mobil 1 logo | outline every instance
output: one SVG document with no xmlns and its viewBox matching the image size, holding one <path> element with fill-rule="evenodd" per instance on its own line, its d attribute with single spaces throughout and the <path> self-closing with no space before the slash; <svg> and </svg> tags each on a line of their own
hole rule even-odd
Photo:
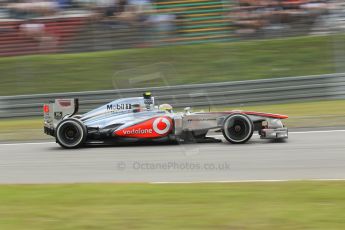
<svg viewBox="0 0 345 230">
<path fill-rule="evenodd" d="M 126 110 L 130 110 L 132 109 L 132 105 L 130 104 L 108 104 L 107 107 L 107 111 L 112 112 L 116 112 Z"/>
</svg>

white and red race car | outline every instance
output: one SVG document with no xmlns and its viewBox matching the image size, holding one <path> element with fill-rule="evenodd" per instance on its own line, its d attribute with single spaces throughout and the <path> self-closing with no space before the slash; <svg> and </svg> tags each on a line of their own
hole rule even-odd
<svg viewBox="0 0 345 230">
<path fill-rule="evenodd" d="M 246 143 L 252 136 L 254 131 L 258 131 L 261 138 L 268 139 L 281 139 L 288 138 L 288 129 L 283 125 L 282 120 L 289 118 L 284 115 L 256 112 L 234 110 L 226 112 L 192 112 L 187 108 L 182 112 L 173 112 L 172 108 L 167 104 L 155 106 L 154 99 L 150 93 L 146 93 L 141 97 L 118 99 L 93 110 L 82 115 L 77 115 L 78 109 L 78 99 L 56 99 L 56 100 L 44 105 L 44 133 L 56 137 L 56 142 L 65 148 L 77 148 L 86 145 L 109 143 L 121 143 L 141 141 L 158 141 L 177 142 L 181 143 L 188 142 L 207 142 L 220 141 L 214 138 L 207 137 L 207 134 L 210 130 L 221 131 L 225 139 L 229 142 L 235 144 Z"/>
</svg>

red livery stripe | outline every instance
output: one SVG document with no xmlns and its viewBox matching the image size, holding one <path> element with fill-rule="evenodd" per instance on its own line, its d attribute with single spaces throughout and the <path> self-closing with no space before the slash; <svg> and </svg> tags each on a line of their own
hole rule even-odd
<svg viewBox="0 0 345 230">
<path fill-rule="evenodd" d="M 272 118 L 279 119 L 287 119 L 288 117 L 289 116 L 278 114 L 265 113 L 259 112 L 247 111 L 243 111 L 243 113 L 247 114 L 245 115 L 250 115 L 259 116 Z"/>
</svg>

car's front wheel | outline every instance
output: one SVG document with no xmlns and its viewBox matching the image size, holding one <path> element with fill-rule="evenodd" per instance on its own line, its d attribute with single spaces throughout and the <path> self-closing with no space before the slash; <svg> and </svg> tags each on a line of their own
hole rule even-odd
<svg viewBox="0 0 345 230">
<path fill-rule="evenodd" d="M 73 118 L 69 118 L 65 120 L 64 120 L 57 126 L 56 131 L 56 140 L 59 145 L 65 148 L 71 149 L 72 148 L 77 148 L 83 146 L 86 140 L 86 137 L 87 133 L 85 125 L 78 120 Z"/>
<path fill-rule="evenodd" d="M 223 135 L 228 142 L 235 144 L 240 144 L 245 143 L 251 138 L 253 134 L 254 128 L 253 122 L 251 120 L 247 115 L 239 113 L 237 113 L 229 116 L 225 119 L 222 130 Z"/>
</svg>

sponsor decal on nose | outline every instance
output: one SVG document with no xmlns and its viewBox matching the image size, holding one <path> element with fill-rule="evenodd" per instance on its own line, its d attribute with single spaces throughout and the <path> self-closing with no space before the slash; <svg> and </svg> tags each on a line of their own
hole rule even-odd
<svg viewBox="0 0 345 230">
<path fill-rule="evenodd" d="M 155 132 L 161 135 L 166 134 L 170 129 L 171 124 L 169 120 L 167 118 L 163 117 L 164 118 L 157 118 L 153 123 L 153 128 Z"/>
<path fill-rule="evenodd" d="M 161 137 L 166 135 L 170 132 L 172 125 L 172 121 L 170 117 L 157 117 L 159 118 L 154 118 L 150 119 L 138 124 L 125 128 L 121 130 L 115 131 L 115 134 L 118 136 L 134 137 L 139 138 L 154 138 Z"/>
</svg>

